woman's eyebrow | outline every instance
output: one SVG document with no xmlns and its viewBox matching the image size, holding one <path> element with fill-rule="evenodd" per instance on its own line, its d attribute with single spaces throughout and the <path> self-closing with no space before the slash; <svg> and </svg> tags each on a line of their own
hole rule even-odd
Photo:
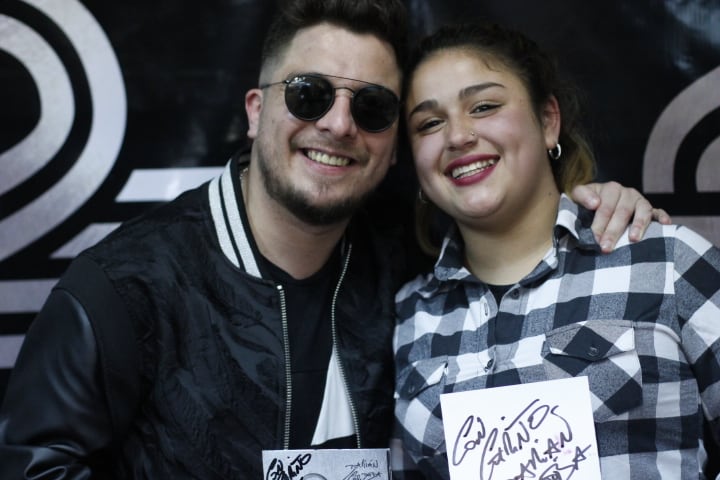
<svg viewBox="0 0 720 480">
<path fill-rule="evenodd" d="M 495 82 L 486 82 L 478 84 L 472 85 L 465 88 L 460 91 L 458 96 L 460 99 L 464 99 L 486 89 L 496 87 L 505 88 L 503 85 Z"/>
<path fill-rule="evenodd" d="M 483 82 L 483 83 L 471 85 L 460 90 L 458 97 L 461 100 L 469 97 L 481 91 L 495 87 L 505 88 L 503 85 L 495 82 Z M 438 107 L 438 101 L 433 99 L 428 99 L 418 104 L 408 113 L 408 117 L 411 117 L 417 113 L 434 109 Z"/>
<path fill-rule="evenodd" d="M 409 112 L 408 117 L 412 117 L 414 114 L 426 111 L 435 109 L 438 105 L 437 101 L 433 99 L 429 99 L 422 102 L 417 105 Z"/>
</svg>

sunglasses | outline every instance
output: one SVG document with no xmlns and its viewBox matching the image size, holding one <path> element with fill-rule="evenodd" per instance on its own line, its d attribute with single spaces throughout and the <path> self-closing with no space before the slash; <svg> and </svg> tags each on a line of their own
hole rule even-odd
<svg viewBox="0 0 720 480">
<path fill-rule="evenodd" d="M 395 122 L 399 113 L 399 99 L 392 91 L 382 86 L 359 80 L 329 75 L 323 76 L 312 74 L 301 74 L 279 82 L 261 85 L 261 89 L 281 84 L 285 85 L 284 99 L 287 107 L 291 114 L 302 121 L 314 121 L 320 119 L 330 110 L 334 103 L 336 90 L 345 89 L 352 92 L 351 111 L 353 119 L 357 126 L 366 131 L 374 133 L 386 130 Z M 348 87 L 334 87 L 326 77 L 336 78 L 365 83 L 369 85 L 356 91 Z"/>
</svg>

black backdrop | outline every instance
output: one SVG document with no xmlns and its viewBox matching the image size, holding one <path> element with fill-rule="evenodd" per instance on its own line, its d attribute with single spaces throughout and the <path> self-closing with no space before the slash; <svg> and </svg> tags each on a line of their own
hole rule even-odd
<svg viewBox="0 0 720 480">
<path fill-rule="evenodd" d="M 275 6 L 266 0 L 172 0 L 107 2 L 96 0 L 3 0 L 0 4 L 0 399 L 26 329 L 50 288 L 72 257 L 124 220 L 212 176 L 234 151 L 246 144 L 243 94 L 256 83 L 258 44 Z M 487 17 L 519 28 L 556 53 L 564 67 L 587 92 L 587 125 L 599 158 L 599 180 L 614 179 L 645 192 L 654 204 L 670 211 L 676 222 L 691 225 L 718 245 L 720 239 L 720 5 L 710 0 L 638 0 L 585 2 L 553 0 L 458 1 L 408 0 L 414 38 L 453 18 Z M 392 201 L 409 203 L 414 181 L 409 161 L 403 158 L 382 187 Z"/>
</svg>

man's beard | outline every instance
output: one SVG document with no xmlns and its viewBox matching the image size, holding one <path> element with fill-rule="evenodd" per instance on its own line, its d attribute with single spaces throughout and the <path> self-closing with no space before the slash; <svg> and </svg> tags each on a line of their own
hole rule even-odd
<svg viewBox="0 0 720 480">
<path fill-rule="evenodd" d="M 308 224 L 318 226 L 329 226 L 347 220 L 363 205 L 372 192 L 368 192 L 360 197 L 347 198 L 328 205 L 316 206 L 311 204 L 307 195 L 288 185 L 284 184 L 281 179 L 266 162 L 260 159 L 258 165 L 269 196 L 275 200 L 302 221 Z"/>
</svg>

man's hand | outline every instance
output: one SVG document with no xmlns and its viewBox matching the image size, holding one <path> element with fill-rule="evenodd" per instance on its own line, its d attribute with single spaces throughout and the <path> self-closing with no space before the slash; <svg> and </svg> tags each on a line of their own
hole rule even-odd
<svg viewBox="0 0 720 480">
<path fill-rule="evenodd" d="M 593 183 L 575 187 L 571 193 L 572 199 L 586 208 L 595 211 L 595 216 L 591 227 L 603 252 L 611 252 L 619 238 L 632 219 L 629 235 L 630 241 L 639 241 L 652 219 L 664 224 L 671 224 L 671 217 L 662 209 L 653 208 L 647 199 L 634 188 L 626 188 L 616 182 Z"/>
</svg>

